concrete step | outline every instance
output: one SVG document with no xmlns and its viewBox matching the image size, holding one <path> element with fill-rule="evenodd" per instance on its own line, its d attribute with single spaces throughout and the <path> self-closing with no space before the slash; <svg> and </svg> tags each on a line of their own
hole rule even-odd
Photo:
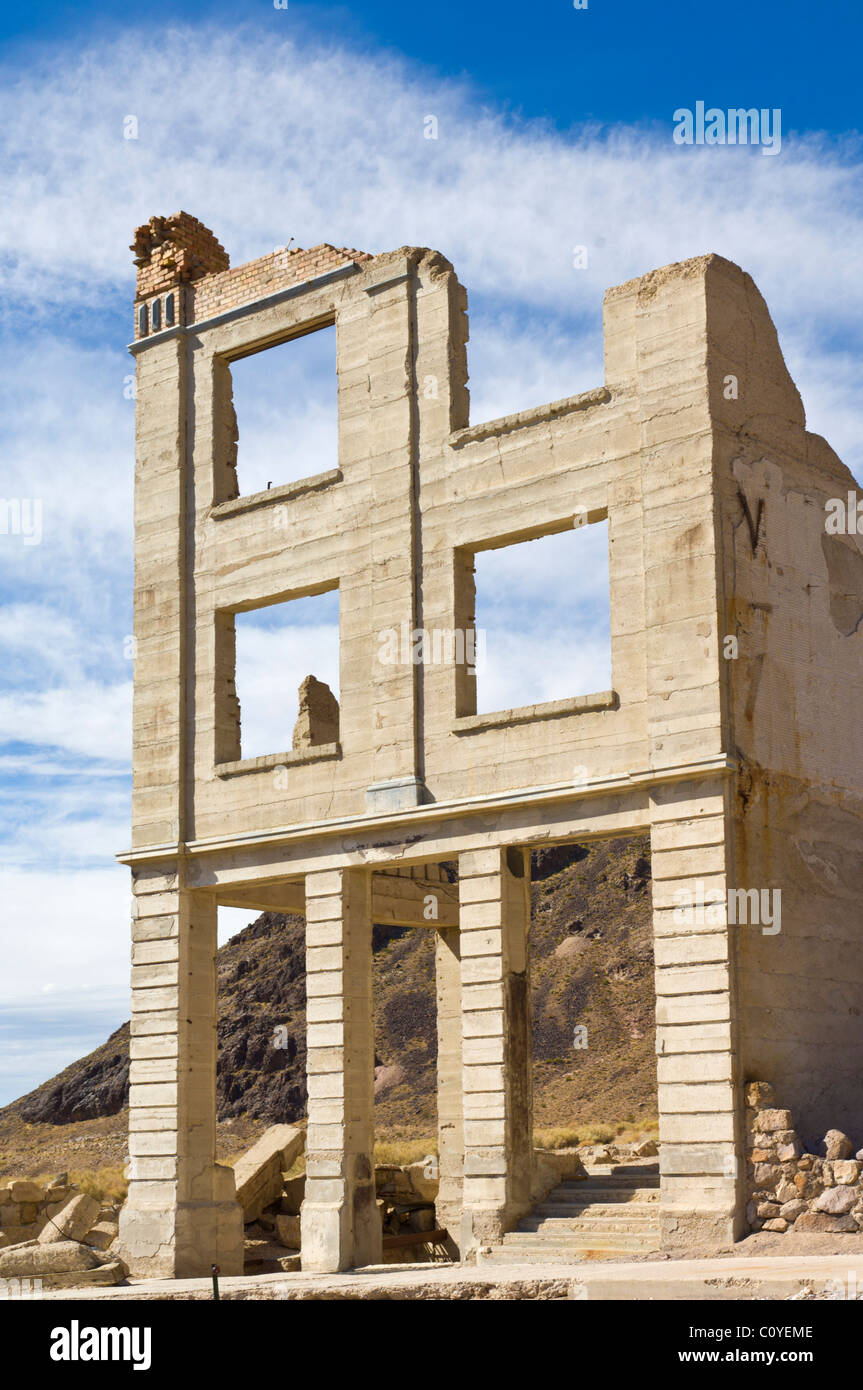
<svg viewBox="0 0 863 1390">
<path fill-rule="evenodd" d="M 567 1232 L 558 1234 L 521 1232 L 508 1232 L 499 1248 L 536 1250 L 575 1249 L 591 1247 L 598 1242 L 607 1248 L 616 1248 L 624 1250 L 640 1250 L 656 1248 L 659 1233 L 650 1231 L 642 1233 L 601 1231 Z"/>
<path fill-rule="evenodd" d="M 614 1189 L 576 1189 L 557 1187 L 548 1194 L 540 1205 L 568 1206 L 611 1205 L 622 1207 L 645 1205 L 658 1206 L 660 1193 L 637 1188 L 622 1192 Z"/>
<path fill-rule="evenodd" d="M 568 1266 L 579 1265 L 585 1261 L 600 1261 L 606 1259 L 616 1259 L 629 1253 L 651 1253 L 647 1251 L 629 1252 L 624 1250 L 609 1249 L 599 1241 L 597 1244 L 581 1249 L 563 1252 L 551 1251 L 517 1251 L 502 1247 L 497 1247 L 485 1254 L 478 1255 L 477 1262 L 478 1267 L 516 1265 L 520 1266 L 537 1265 L 555 1265 Z"/>
<path fill-rule="evenodd" d="M 610 1217 L 598 1216 L 588 1211 L 583 1217 L 575 1219 L 571 1218 L 545 1218 L 535 1219 L 527 1218 L 519 1224 L 518 1230 L 525 1233 L 542 1234 L 590 1231 L 626 1232 L 641 1233 L 659 1231 L 658 1223 L 650 1218 L 637 1218 L 633 1220 L 623 1220 Z"/>
<path fill-rule="evenodd" d="M 582 1187 L 599 1185 L 604 1187 L 624 1189 L 635 1187 L 640 1187 L 658 1189 L 660 1185 L 660 1179 L 658 1174 L 645 1173 L 624 1175 L 612 1172 L 602 1172 L 594 1170 L 589 1172 L 586 1178 L 566 1178 L 560 1185 L 568 1187 L 575 1186 Z"/>
</svg>

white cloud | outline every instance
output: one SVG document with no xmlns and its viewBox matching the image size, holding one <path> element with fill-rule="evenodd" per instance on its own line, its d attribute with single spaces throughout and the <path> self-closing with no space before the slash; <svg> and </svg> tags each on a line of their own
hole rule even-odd
<svg viewBox="0 0 863 1390">
<path fill-rule="evenodd" d="M 96 759 L 128 760 L 131 752 L 131 682 L 108 685 L 87 681 L 45 690 L 0 694 L 0 741 L 41 745 Z"/>
<path fill-rule="evenodd" d="M 65 998 L 86 990 L 106 991 L 118 996 L 129 987 L 129 922 L 131 897 L 128 870 L 118 865 L 111 868 L 67 871 L 61 874 L 41 870 L 25 872 L 10 867 L 3 870 L 3 914 L 0 923 L 0 948 L 4 960 L 0 1002 L 31 1000 L 42 993 L 46 984 L 60 985 Z"/>
</svg>

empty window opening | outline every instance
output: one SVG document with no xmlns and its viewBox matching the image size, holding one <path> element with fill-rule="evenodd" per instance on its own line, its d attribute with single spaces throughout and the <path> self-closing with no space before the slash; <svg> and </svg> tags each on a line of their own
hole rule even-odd
<svg viewBox="0 0 863 1390">
<path fill-rule="evenodd" d="M 338 462 L 336 327 L 328 326 L 232 362 L 230 366 L 238 436 L 237 453 L 237 476 L 238 496 L 253 494 L 281 484 L 293 482 L 336 467 Z"/>
<path fill-rule="evenodd" d="M 236 682 L 240 727 L 239 750 L 233 755 L 244 759 L 291 750 L 298 751 L 339 741 L 339 611 L 338 590 L 235 613 Z"/>
<path fill-rule="evenodd" d="M 527 541 L 474 552 L 475 620 L 477 634 L 476 713 L 487 713 L 611 690 L 610 600 L 607 520 L 601 521 Z M 464 707 L 459 713 L 473 713 Z"/>
</svg>

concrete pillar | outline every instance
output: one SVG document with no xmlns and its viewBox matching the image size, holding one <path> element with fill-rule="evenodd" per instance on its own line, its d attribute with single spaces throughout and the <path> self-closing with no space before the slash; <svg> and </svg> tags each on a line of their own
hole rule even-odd
<svg viewBox="0 0 863 1390">
<path fill-rule="evenodd" d="M 374 1173 L 374 1043 L 372 997 L 371 873 L 363 868 L 312 873 L 306 875 L 308 1115 L 306 1189 L 301 1211 L 302 1265 L 304 1270 L 331 1273 L 381 1261 L 381 1224 L 376 1204 Z"/>
<path fill-rule="evenodd" d="M 523 849 L 482 849 L 459 855 L 464 1117 L 464 1196 L 460 1249 L 463 1258 L 479 1245 L 499 1239 L 530 1207 L 533 1156 L 532 1137 L 531 1064 L 528 950 L 529 908 L 529 859 Z"/>
<path fill-rule="evenodd" d="M 436 931 L 436 979 L 438 1048 L 437 1065 L 437 1100 L 440 1185 L 436 1202 L 437 1223 L 449 1230 L 453 1254 L 457 1253 L 460 1236 L 463 1190 L 464 1134 L 462 1082 L 462 1035 L 461 972 L 459 933 L 458 928 L 444 928 Z"/>
<path fill-rule="evenodd" d="M 181 887 L 178 872 L 138 875 L 132 929 L 132 996 L 129 1147 L 131 1176 L 128 1198 L 120 1217 L 120 1247 L 132 1274 L 150 1277 L 192 1277 L 208 1275 L 214 1262 L 225 1275 L 243 1273 L 243 1214 L 235 1199 L 233 1172 L 215 1162 L 216 1117 L 217 1013 L 216 985 L 217 903 Z"/>
<path fill-rule="evenodd" d="M 733 937 L 727 921 L 729 815 L 726 788 L 716 782 L 673 786 L 657 791 L 652 798 L 651 854 L 652 858 L 661 1187 L 661 1230 L 663 1247 L 671 1249 L 703 1244 L 725 1244 L 738 1238 L 742 1230 L 742 1144 L 734 996 Z"/>
</svg>

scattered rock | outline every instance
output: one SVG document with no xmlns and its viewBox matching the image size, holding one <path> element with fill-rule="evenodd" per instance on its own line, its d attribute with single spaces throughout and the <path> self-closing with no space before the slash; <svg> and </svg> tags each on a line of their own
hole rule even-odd
<svg viewBox="0 0 863 1390">
<path fill-rule="evenodd" d="M 856 1183 L 860 1171 L 860 1167 L 857 1161 L 852 1159 L 834 1161 L 832 1165 L 832 1176 L 835 1183 L 843 1185 Z"/>
<path fill-rule="evenodd" d="M 659 1150 L 657 1143 L 653 1139 L 648 1139 L 637 1145 L 634 1149 L 634 1155 L 638 1158 L 645 1158 L 658 1156 Z"/>
<path fill-rule="evenodd" d="M 774 1094 L 772 1086 L 768 1083 L 763 1081 L 753 1081 L 746 1084 L 745 1089 L 745 1104 L 752 1109 L 759 1109 L 772 1106 L 774 1101 Z"/>
<path fill-rule="evenodd" d="M 859 1199 L 859 1194 L 849 1186 L 837 1186 L 826 1189 L 812 1204 L 813 1212 L 826 1213 L 832 1215 L 843 1215 L 849 1212 Z"/>
<path fill-rule="evenodd" d="M 780 1217 L 790 1223 L 795 1222 L 797 1218 L 807 1210 L 807 1203 L 800 1199 L 793 1199 L 783 1203 L 779 1213 Z"/>
<path fill-rule="evenodd" d="M 851 1158 L 854 1153 L 853 1142 L 842 1132 L 832 1128 L 825 1135 L 819 1147 L 823 1157 L 829 1160 L 842 1160 Z"/>
<path fill-rule="evenodd" d="M 764 1221 L 763 1230 L 783 1233 L 788 1229 L 788 1225 L 787 1221 L 779 1217 Z"/>
<path fill-rule="evenodd" d="M 854 1233 L 858 1230 L 856 1223 L 852 1217 L 847 1215 L 833 1216 L 818 1212 L 805 1212 L 799 1216 L 794 1224 L 794 1232 Z"/>
</svg>

